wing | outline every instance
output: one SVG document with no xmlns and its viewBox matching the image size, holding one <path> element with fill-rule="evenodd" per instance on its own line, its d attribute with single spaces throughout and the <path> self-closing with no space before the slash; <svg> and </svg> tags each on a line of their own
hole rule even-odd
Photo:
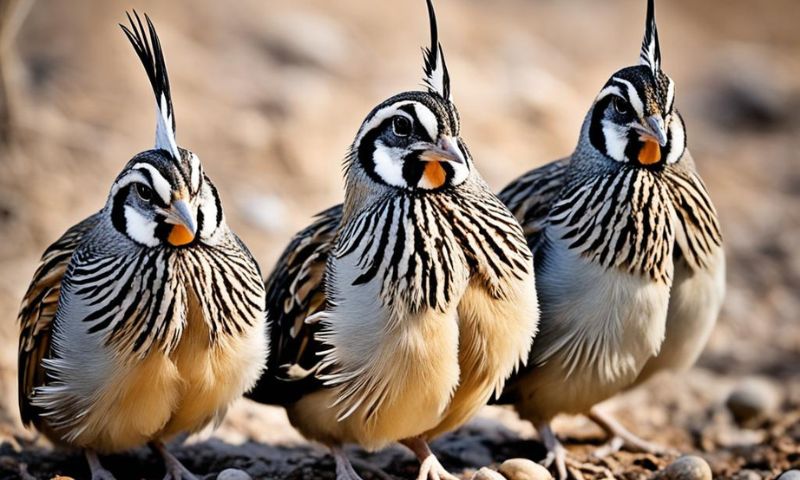
<svg viewBox="0 0 800 480">
<path fill-rule="evenodd" d="M 517 179 L 504 188 L 498 195 L 501 200 L 515 216 L 521 225 L 529 246 L 534 251 L 544 227 L 551 205 L 558 194 L 566 178 L 566 174 L 569 163 L 569 158 L 564 158 L 530 171 Z"/>
<path fill-rule="evenodd" d="M 95 214 L 82 222 L 72 227 L 57 241 L 45 251 L 22 302 L 18 318 L 21 327 L 19 340 L 18 357 L 19 407 L 22 420 L 25 424 L 35 423 L 39 417 L 38 409 L 31 405 L 30 396 L 36 387 L 44 385 L 47 379 L 41 361 L 49 353 L 51 341 L 51 329 L 58 305 L 61 283 L 73 253 L 84 237 L 99 221 L 99 214 Z"/>
<path fill-rule="evenodd" d="M 342 216 L 342 206 L 338 205 L 319 214 L 313 224 L 295 235 L 280 257 L 272 273 L 266 281 L 268 314 L 272 325 L 270 336 L 270 356 L 267 370 L 248 397 L 262 403 L 286 404 L 294 402 L 305 393 L 322 386 L 314 373 L 320 358 L 316 353 L 321 345 L 313 338 L 318 326 L 304 323 L 307 317 L 324 309 L 327 301 L 324 288 L 326 266 Z"/>
</svg>

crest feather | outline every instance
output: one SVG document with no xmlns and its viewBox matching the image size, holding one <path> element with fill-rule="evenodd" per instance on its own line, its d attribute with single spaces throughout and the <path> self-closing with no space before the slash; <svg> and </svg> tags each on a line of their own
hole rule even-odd
<svg viewBox="0 0 800 480">
<path fill-rule="evenodd" d="M 175 139 L 176 127 L 168 76 L 160 41 L 154 26 L 149 16 L 145 14 L 147 33 L 138 14 L 134 9 L 133 16 L 126 12 L 131 28 L 119 24 L 132 45 L 144 67 L 150 81 L 155 96 L 157 109 L 157 118 L 155 148 L 164 150 L 170 153 L 176 160 L 181 159 Z"/>
<path fill-rule="evenodd" d="M 438 94 L 448 100 L 452 101 L 449 75 L 444 58 L 442 47 L 438 39 L 438 30 L 436 18 L 432 0 L 427 0 L 427 5 L 430 23 L 431 42 L 429 47 L 423 48 L 425 77 L 424 82 L 430 92 Z"/>
<path fill-rule="evenodd" d="M 646 22 L 646 28 L 640 54 L 640 65 L 649 66 L 655 77 L 660 70 L 661 55 L 654 9 L 654 0 L 648 0 Z"/>
</svg>

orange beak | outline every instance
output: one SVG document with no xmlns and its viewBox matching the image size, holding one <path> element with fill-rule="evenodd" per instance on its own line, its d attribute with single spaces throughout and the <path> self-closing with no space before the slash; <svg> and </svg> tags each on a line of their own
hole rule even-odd
<svg viewBox="0 0 800 480">
<path fill-rule="evenodd" d="M 646 133 L 641 134 L 640 139 L 644 144 L 638 154 L 638 161 L 643 165 L 650 165 L 658 163 L 661 159 L 661 148 L 667 144 L 668 139 L 664 121 L 661 115 L 656 114 L 646 118 Z"/>
<path fill-rule="evenodd" d="M 165 212 L 167 216 L 167 222 L 173 224 L 173 226 L 167 239 L 170 244 L 174 246 L 181 246 L 189 244 L 194 240 L 197 230 L 197 225 L 188 203 L 185 200 L 179 199 L 172 202 L 170 209 Z"/>
<path fill-rule="evenodd" d="M 644 144 L 638 154 L 638 161 L 643 165 L 650 165 L 658 163 L 661 158 L 661 147 L 655 140 L 648 138 L 641 138 L 644 140 Z"/>
</svg>

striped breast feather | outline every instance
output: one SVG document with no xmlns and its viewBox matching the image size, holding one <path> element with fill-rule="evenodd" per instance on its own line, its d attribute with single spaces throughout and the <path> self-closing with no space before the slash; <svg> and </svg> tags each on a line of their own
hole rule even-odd
<svg viewBox="0 0 800 480">
<path fill-rule="evenodd" d="M 249 251 L 234 233 L 229 232 L 222 241 L 214 245 L 175 251 L 170 259 L 174 269 L 178 271 L 177 281 L 182 284 L 197 297 L 205 321 L 209 329 L 210 342 L 214 344 L 228 337 L 240 336 L 265 318 L 265 291 L 259 267 Z"/>
<path fill-rule="evenodd" d="M 672 276 L 672 256 L 675 237 L 674 214 L 667 185 L 654 173 L 640 168 L 629 167 L 590 177 L 565 186 L 550 211 L 549 222 L 561 240 L 567 242 L 568 248 L 574 249 L 595 262 L 607 268 L 619 268 L 635 274 L 648 276 L 658 282 L 669 283 Z"/>
<path fill-rule="evenodd" d="M 304 394 L 322 385 L 315 375 L 320 358 L 316 353 L 322 349 L 315 336 L 319 324 L 305 324 L 306 318 L 324 309 L 327 303 L 324 280 L 327 262 L 333 248 L 336 234 L 342 219 L 342 205 L 337 205 L 320 213 L 312 224 L 294 236 L 281 255 L 266 282 L 268 315 L 272 322 L 270 341 L 271 353 L 269 357 L 267 371 L 247 397 L 265 403 L 288 404 L 296 400 Z"/>
<path fill-rule="evenodd" d="M 669 190 L 677 221 L 677 230 L 675 254 L 676 258 L 683 259 L 691 270 L 705 269 L 709 268 L 717 248 L 722 247 L 722 238 L 721 229 L 716 211 L 705 186 L 699 175 L 693 170 L 672 170 L 665 176 L 665 180 L 669 186 Z"/>
<path fill-rule="evenodd" d="M 177 280 L 176 271 L 170 260 L 170 252 L 164 248 L 131 248 L 123 253 L 118 251 L 104 251 L 83 244 L 75 253 L 64 280 L 65 291 L 80 301 L 82 318 L 66 318 L 59 314 L 56 322 L 82 322 L 86 327 L 85 332 L 90 335 L 102 335 L 105 343 L 115 355 L 125 358 L 143 358 L 155 347 L 169 353 L 177 345 L 185 320 L 186 290 Z"/>
<path fill-rule="evenodd" d="M 535 251 L 546 223 L 552 205 L 562 188 L 566 180 L 567 172 L 570 162 L 570 158 L 564 158 L 530 171 L 512 182 L 501 191 L 498 196 L 519 221 L 531 250 Z"/>
<path fill-rule="evenodd" d="M 79 321 L 84 323 L 88 334 L 103 335 L 104 342 L 116 356 L 128 359 L 144 358 L 155 348 L 169 355 L 177 346 L 185 325 L 191 298 L 195 299 L 209 331 L 210 343 L 215 343 L 225 336 L 240 334 L 264 316 L 264 291 L 258 267 L 252 257 L 233 234 L 228 234 L 215 246 L 201 245 L 183 249 L 167 247 L 145 248 L 133 247 L 123 251 L 109 251 L 83 244 L 75 253 L 64 280 L 70 294 L 76 296 L 87 311 L 80 319 L 60 318 L 56 321 Z"/>
<path fill-rule="evenodd" d="M 333 255 L 340 259 L 354 254 L 357 258 L 356 266 L 360 274 L 353 281 L 354 286 L 367 284 L 377 279 L 380 285 L 380 296 L 384 305 L 388 306 L 401 301 L 409 312 L 414 313 L 424 308 L 444 311 L 453 299 L 459 280 L 456 276 L 461 263 L 465 261 L 451 227 L 453 207 L 445 209 L 441 205 L 450 195 L 436 194 L 419 195 L 401 193 L 382 196 L 360 212 L 343 226 Z M 329 298 L 330 303 L 337 303 L 337 298 Z"/>
<path fill-rule="evenodd" d="M 481 280 L 488 293 L 494 298 L 504 300 L 508 298 L 509 279 L 521 280 L 532 274 L 533 267 L 531 251 L 526 242 L 525 236 L 519 222 L 498 197 L 481 181 L 469 188 L 461 189 L 456 195 L 436 199 L 441 202 L 440 209 L 445 212 L 459 245 L 464 252 L 471 270 L 471 274 Z"/>
<path fill-rule="evenodd" d="M 508 277 L 523 278 L 532 270 L 531 255 L 518 222 L 498 198 L 482 182 L 451 191 L 421 196 L 411 195 L 392 195 L 374 203 L 361 215 L 345 226 L 335 254 L 340 257 L 356 253 L 360 256 L 359 264 L 363 272 L 354 283 L 363 284 L 381 275 L 383 296 L 388 302 L 402 300 L 412 313 L 425 306 L 443 311 L 454 299 L 454 286 L 459 285 L 461 272 L 480 278 L 491 295 L 498 298 L 505 297 Z"/>
<path fill-rule="evenodd" d="M 86 234 L 94 228 L 101 219 L 98 213 L 71 228 L 45 251 L 22 302 L 18 318 L 20 325 L 20 332 L 18 354 L 18 389 L 20 414 L 24 424 L 36 422 L 39 416 L 39 410 L 31 404 L 31 395 L 35 388 L 45 385 L 47 377 L 41 362 L 50 351 L 52 335 L 52 325 L 57 309 L 61 288 L 61 284 L 71 258 Z"/>
</svg>

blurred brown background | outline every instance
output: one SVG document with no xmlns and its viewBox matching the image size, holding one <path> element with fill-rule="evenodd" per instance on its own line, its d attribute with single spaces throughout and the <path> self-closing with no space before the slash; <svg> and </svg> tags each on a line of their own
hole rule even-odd
<svg viewBox="0 0 800 480">
<path fill-rule="evenodd" d="M 292 234 L 342 197 L 341 162 L 365 114 L 380 101 L 400 91 L 420 88 L 422 67 L 420 48 L 429 41 L 424 1 L 328 0 L 205 2 L 0 0 L 0 57 L 6 102 L 0 105 L 0 427 L 8 438 L 21 432 L 16 409 L 16 312 L 41 252 L 66 229 L 102 207 L 112 181 L 130 156 L 153 146 L 155 109 L 146 76 L 118 25 L 131 7 L 150 15 L 158 28 L 170 72 L 180 145 L 195 151 L 221 192 L 228 219 L 267 272 Z M 800 147 L 800 4 L 793 0 L 748 1 L 744 0 L 662 0 L 657 7 L 664 70 L 677 82 L 677 104 L 687 124 L 689 146 L 721 215 L 729 263 L 728 294 L 719 324 L 698 367 L 689 374 L 659 379 L 620 400 L 627 413 L 620 418 L 643 435 L 684 449 L 705 452 L 717 475 L 732 476 L 744 468 L 767 476 L 800 461 L 798 415 L 800 400 Z M 636 61 L 643 31 L 644 0 L 531 0 L 437 0 L 439 24 L 465 140 L 486 180 L 498 190 L 519 174 L 572 151 L 584 113 L 611 73 Z M 279 411 L 241 403 L 218 435 L 226 441 L 302 442 Z M 716 414 L 731 389 L 752 376 L 763 378 L 756 393 L 768 395 L 765 417 L 775 419 L 748 429 Z M 487 416 L 526 439 L 533 432 L 503 410 L 487 410 Z M 565 421 L 564 431 L 596 436 L 596 430 L 578 421 Z M 320 451 L 299 449 L 288 454 L 325 461 Z M 738 449 L 749 446 L 766 455 L 760 464 Z M 768 429 L 789 418 L 795 421 L 778 434 Z M 14 456 L 13 448 L 5 445 L 0 454 Z M 794 438 L 784 449 L 772 443 Z M 251 445 L 250 455 L 261 456 L 256 445 Z M 622 455 L 620 468 L 632 470 Z M 23 20 L 15 37 L 15 20 Z"/>
</svg>

